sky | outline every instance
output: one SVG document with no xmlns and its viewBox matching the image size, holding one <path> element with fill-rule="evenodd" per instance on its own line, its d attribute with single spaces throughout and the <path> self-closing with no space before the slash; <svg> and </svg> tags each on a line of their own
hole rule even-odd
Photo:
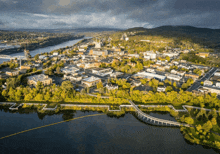
<svg viewBox="0 0 220 154">
<path fill-rule="evenodd" d="M 220 29 L 220 0 L 0 0 L 0 29 L 20 29 L 59 29 L 66 28 L 64 29 L 75 28 L 89 28 L 100 27 L 125 29 L 135 27 L 153 28 L 165 25 L 186 25 L 207 28 Z"/>
</svg>

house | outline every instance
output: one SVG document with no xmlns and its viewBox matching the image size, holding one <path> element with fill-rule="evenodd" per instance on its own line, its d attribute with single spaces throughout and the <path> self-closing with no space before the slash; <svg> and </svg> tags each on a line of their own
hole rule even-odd
<svg viewBox="0 0 220 154">
<path fill-rule="evenodd" d="M 82 76 L 80 75 L 64 75 L 64 79 L 69 79 L 71 81 L 76 81 L 77 82 L 82 80 Z"/>
<path fill-rule="evenodd" d="M 216 84 L 217 85 L 215 86 L 220 88 L 220 83 L 218 81 Z"/>
<path fill-rule="evenodd" d="M 207 52 L 201 52 L 199 53 L 198 53 L 195 55 L 205 58 L 209 56 L 209 53 Z"/>
<path fill-rule="evenodd" d="M 118 85 L 107 84 L 106 87 L 108 90 L 114 90 L 118 89 Z"/>
<path fill-rule="evenodd" d="M 212 86 L 213 82 L 208 80 L 205 80 L 203 85 L 206 86 Z"/>
<path fill-rule="evenodd" d="M 204 89 L 208 90 L 208 92 L 213 93 L 217 93 L 215 94 L 220 95 L 220 88 L 214 87 L 209 87 L 203 86 Z"/>
<path fill-rule="evenodd" d="M 147 68 L 146 71 L 148 72 L 155 73 L 155 70 L 150 68 Z"/>
<path fill-rule="evenodd" d="M 156 53 L 155 53 L 152 51 L 147 51 L 143 53 L 144 56 L 150 56 L 150 59 L 156 59 Z M 145 57 L 147 58 L 149 57 Z"/>
<path fill-rule="evenodd" d="M 199 78 L 199 75 L 190 73 L 186 73 L 185 76 L 187 78 L 193 78 L 191 79 L 195 80 Z"/>
<path fill-rule="evenodd" d="M 157 91 L 160 92 L 165 92 L 166 88 L 167 87 L 163 87 L 159 86 L 158 88 L 157 86 Z"/>
<path fill-rule="evenodd" d="M 115 72 L 111 74 L 110 73 L 110 77 L 114 77 L 114 78 L 122 76 L 124 73 L 120 72 Z"/>
<path fill-rule="evenodd" d="M 92 76 L 87 78 L 86 78 L 81 81 L 81 84 L 83 84 L 87 86 L 87 87 L 91 87 L 96 85 L 97 83 L 101 82 L 101 79 L 97 77 Z"/>
<path fill-rule="evenodd" d="M 138 87 L 139 86 L 142 84 L 140 81 L 135 81 L 135 79 L 132 83 L 132 86 Z"/>
<path fill-rule="evenodd" d="M 6 71 L 6 73 L 4 74 L 11 76 L 15 76 L 19 75 L 19 71 Z"/>
<path fill-rule="evenodd" d="M 53 52 L 53 56 L 58 56 L 60 54 L 57 52 Z"/>
<path fill-rule="evenodd" d="M 36 86 L 38 81 L 42 82 L 42 83 L 44 86 L 52 84 L 52 78 L 50 78 L 46 75 L 42 74 L 38 75 L 35 75 L 27 77 L 28 81 L 29 86 L 30 85 L 32 85 Z"/>
<path fill-rule="evenodd" d="M 176 52 L 170 52 L 168 53 L 163 53 L 164 56 L 173 57 L 178 56 L 180 54 Z"/>
</svg>

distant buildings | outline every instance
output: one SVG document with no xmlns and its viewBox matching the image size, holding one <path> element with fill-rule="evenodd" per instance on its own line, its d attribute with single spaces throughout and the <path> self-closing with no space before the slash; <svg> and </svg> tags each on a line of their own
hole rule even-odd
<svg viewBox="0 0 220 154">
<path fill-rule="evenodd" d="M 195 55 L 205 58 L 209 56 L 209 53 L 207 52 L 201 52 L 199 53 L 198 53 Z"/>
<path fill-rule="evenodd" d="M 153 73 L 145 72 L 138 72 L 138 73 L 134 75 L 134 77 L 145 78 L 153 78 L 157 79 L 161 81 L 164 81 L 166 78 L 166 76 Z"/>
</svg>

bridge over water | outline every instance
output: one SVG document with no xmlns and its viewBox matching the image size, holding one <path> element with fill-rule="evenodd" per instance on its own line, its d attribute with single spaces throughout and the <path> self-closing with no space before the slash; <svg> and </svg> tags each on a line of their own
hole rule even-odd
<svg viewBox="0 0 220 154">
<path fill-rule="evenodd" d="M 178 127 L 182 126 L 189 127 L 191 126 L 188 124 L 181 123 L 169 120 L 166 120 L 154 117 L 147 114 L 140 110 L 137 105 L 136 105 L 130 100 L 128 100 L 129 102 L 136 111 L 137 113 L 138 118 L 143 121 L 147 123 L 153 122 L 153 124 L 159 125 L 174 126 L 180 126 Z M 89 94 L 88 95 L 95 97 L 97 97 L 97 95 Z M 107 96 L 101 96 L 101 98 L 110 98 Z"/>
</svg>

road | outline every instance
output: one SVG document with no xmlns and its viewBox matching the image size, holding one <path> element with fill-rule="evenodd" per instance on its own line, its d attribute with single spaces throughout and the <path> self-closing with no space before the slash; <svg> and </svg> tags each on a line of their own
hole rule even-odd
<svg viewBox="0 0 220 154">
<path fill-rule="evenodd" d="M 205 74 L 201 79 L 196 80 L 196 82 L 194 82 L 192 86 L 187 89 L 186 91 L 190 91 L 190 92 L 197 89 L 197 87 L 198 89 L 201 84 L 201 82 L 205 82 L 204 81 L 209 79 L 217 70 L 217 68 L 213 67 L 210 71 Z"/>
</svg>

